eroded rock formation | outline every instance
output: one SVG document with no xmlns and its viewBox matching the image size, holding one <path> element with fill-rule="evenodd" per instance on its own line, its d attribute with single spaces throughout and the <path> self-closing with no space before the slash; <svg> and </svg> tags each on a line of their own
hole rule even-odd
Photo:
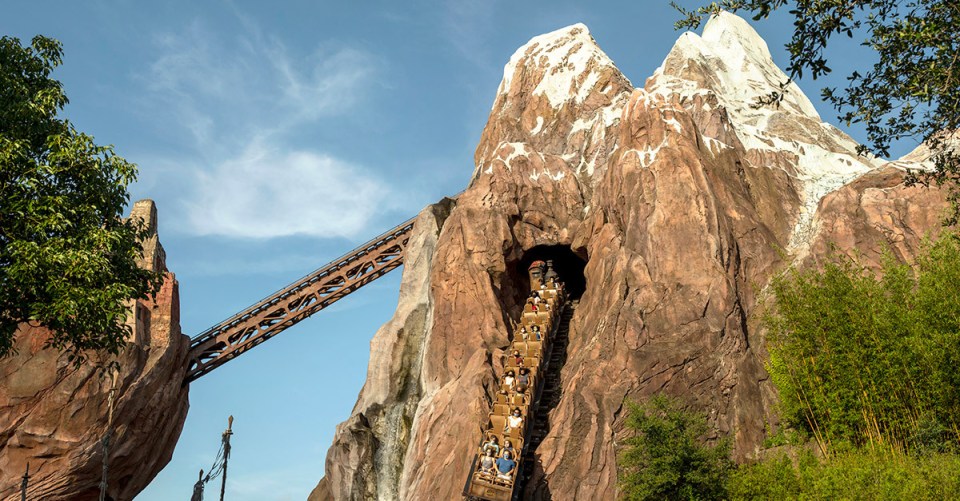
<svg viewBox="0 0 960 501">
<path fill-rule="evenodd" d="M 89 500 L 98 499 L 103 457 L 101 441 L 107 429 L 108 395 L 113 383 L 111 377 L 103 377 L 89 364 L 78 369 L 53 350 L 42 348 L 49 333 L 41 328 L 25 326 L 17 333 L 16 355 L 0 360 L 0 462 L 0 499 L 20 500 L 20 479 L 28 462 L 30 467 L 28 499 L 47 500 Z M 169 461 L 187 413 L 189 393 L 183 383 L 189 338 L 180 333 L 178 286 L 174 275 L 166 269 L 164 254 L 156 233 L 157 215 L 153 201 L 146 200 L 135 203 L 130 216 L 143 219 L 151 226 L 152 236 L 144 242 L 143 268 L 165 271 L 166 278 L 160 291 L 151 301 L 136 301 L 129 321 L 132 328 L 131 344 L 119 358 L 120 370 L 117 377 L 113 421 L 113 437 L 110 444 L 108 495 L 113 500 L 132 500 Z"/>
<path fill-rule="evenodd" d="M 830 242 L 875 253 L 885 243 L 909 260 L 923 232 L 936 227 L 943 199 L 938 192 L 903 187 L 902 166 L 856 155 L 856 142 L 821 119 L 808 99 L 793 85 L 781 106 L 753 107 L 756 98 L 786 80 L 756 32 L 737 16 L 723 14 L 710 20 L 701 36 L 686 32 L 643 88 L 635 88 L 596 44 L 583 24 L 534 38 L 511 57 L 476 154 L 472 182 L 453 207 L 433 206 L 422 212 L 407 254 L 399 310 L 372 340 L 369 375 L 350 420 L 339 426 L 327 459 L 326 474 L 309 499 L 458 499 L 483 420 L 490 407 L 512 318 L 517 317 L 526 286 L 520 265 L 533 251 L 567 248 L 585 261 L 585 290 L 571 325 L 567 360 L 561 372 L 562 398 L 550 415 L 551 430 L 536 452 L 534 475 L 524 491 L 526 499 L 610 499 L 616 497 L 617 445 L 623 433 L 624 402 L 664 391 L 707 413 L 716 433 L 732 436 L 737 459 L 752 456 L 777 418 L 772 411 L 775 396 L 763 367 L 763 338 L 757 327 L 758 294 L 778 270 L 799 259 L 818 259 Z"/>
</svg>

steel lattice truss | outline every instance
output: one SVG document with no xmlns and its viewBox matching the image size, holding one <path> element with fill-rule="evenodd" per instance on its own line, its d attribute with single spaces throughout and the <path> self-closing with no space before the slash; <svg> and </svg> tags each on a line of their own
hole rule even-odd
<svg viewBox="0 0 960 501">
<path fill-rule="evenodd" d="M 410 219 L 288 286 L 207 330 L 192 339 L 188 360 L 187 382 L 193 381 L 360 288 L 400 266 L 413 224 L 414 219 Z"/>
</svg>

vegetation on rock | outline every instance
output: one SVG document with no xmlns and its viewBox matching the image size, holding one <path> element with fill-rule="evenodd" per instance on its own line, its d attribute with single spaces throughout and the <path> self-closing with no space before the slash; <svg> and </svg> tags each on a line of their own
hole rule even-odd
<svg viewBox="0 0 960 501">
<path fill-rule="evenodd" d="M 905 456 L 864 449 L 839 453 L 826 460 L 820 459 L 809 451 L 802 451 L 795 459 L 783 454 L 755 464 L 740 467 L 727 483 L 728 500 L 793 500 L 797 499 L 820 500 L 854 499 L 931 501 L 956 498 L 960 492 L 960 457 L 952 454 L 937 454 L 921 456 Z"/>
<path fill-rule="evenodd" d="M 776 300 L 776 311 L 770 315 L 770 373 L 780 393 L 783 417 L 788 425 L 810 432 L 826 455 L 840 444 L 888 448 L 901 452 L 941 452 L 957 450 L 960 439 L 960 328 L 960 298 L 955 289 L 960 280 L 960 241 L 955 234 L 946 234 L 923 250 L 913 268 L 887 257 L 878 275 L 845 256 L 836 256 L 820 270 L 791 270 L 774 280 L 772 290 Z"/>
<path fill-rule="evenodd" d="M 623 500 L 723 499 L 726 479 L 734 464 L 729 458 L 729 443 L 722 439 L 714 446 L 707 445 L 703 440 L 708 428 L 705 416 L 683 409 L 679 403 L 662 395 L 657 395 L 642 404 L 628 403 L 626 426 L 632 433 L 619 457 L 620 485 Z"/>
<path fill-rule="evenodd" d="M 136 177 L 136 166 L 115 154 L 112 147 L 96 145 L 92 137 L 76 130 L 70 122 L 57 116 L 68 102 L 61 83 L 50 75 L 62 61 L 62 46 L 58 41 L 37 35 L 27 47 L 14 37 L 0 37 L 0 356 L 10 353 L 17 326 L 25 322 L 46 327 L 52 332 L 47 344 L 66 353 L 79 364 L 88 349 L 116 355 L 124 345 L 129 329 L 126 325 L 129 300 L 147 297 L 161 285 L 160 275 L 137 267 L 141 251 L 139 240 L 146 236 L 146 226 L 139 221 L 122 219 L 122 213 L 129 199 L 127 187 Z"/>
<path fill-rule="evenodd" d="M 773 280 L 771 290 L 776 307 L 764 319 L 770 330 L 768 370 L 779 392 L 784 430 L 766 445 L 779 447 L 779 452 L 768 452 L 768 459 L 734 469 L 726 462 L 727 446 L 709 447 L 700 441 L 708 433 L 704 417 L 681 409 L 673 402 L 658 395 L 642 406 L 631 406 L 626 425 L 635 435 L 629 438 L 620 456 L 621 488 L 624 499 L 841 499 L 853 496 L 865 499 L 952 499 L 960 496 L 960 350 L 960 298 L 955 289 L 960 280 L 960 235 L 947 232 L 935 241 L 927 241 L 913 265 L 902 264 L 887 254 L 880 270 L 871 270 L 850 257 L 836 253 L 818 269 L 788 270 Z M 818 454 L 803 444 L 808 438 Z"/>
</svg>

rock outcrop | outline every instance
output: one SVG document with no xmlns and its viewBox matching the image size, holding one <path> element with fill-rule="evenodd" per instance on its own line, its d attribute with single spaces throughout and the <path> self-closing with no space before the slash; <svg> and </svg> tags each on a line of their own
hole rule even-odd
<svg viewBox="0 0 960 501">
<path fill-rule="evenodd" d="M 43 348 L 49 332 L 41 328 L 25 326 L 17 332 L 16 355 L 0 360 L 0 463 L 0 499 L 20 500 L 20 480 L 29 462 L 30 472 L 28 499 L 59 500 L 91 500 L 99 497 L 103 457 L 101 441 L 107 429 L 110 387 L 114 385 L 111 377 L 104 377 L 90 364 L 76 368 L 54 350 Z M 116 379 L 112 437 L 110 445 L 108 495 L 113 500 L 132 500 L 169 461 L 187 413 L 188 389 L 182 385 L 186 368 L 185 359 L 190 340 L 180 332 L 178 286 L 174 275 L 166 269 L 164 253 L 156 234 L 157 213 L 153 201 L 145 200 L 134 205 L 130 216 L 147 221 L 153 234 L 143 243 L 144 253 L 141 266 L 166 273 L 162 289 L 151 300 L 135 302 L 129 322 L 132 328 L 131 344 L 119 358 L 120 370 Z"/>
<path fill-rule="evenodd" d="M 793 85 L 779 106 L 754 106 L 755 99 L 786 80 L 756 32 L 737 16 L 722 14 L 711 19 L 701 36 L 685 33 L 643 88 L 634 88 L 580 24 L 534 38 L 511 57 L 476 153 L 473 179 L 452 207 L 430 207 L 421 215 L 408 251 L 398 311 L 372 340 L 369 375 L 350 420 L 339 426 L 327 459 L 326 474 L 309 499 L 458 499 L 496 386 L 511 320 L 518 317 L 526 285 L 522 265 L 532 257 L 568 253 L 585 262 L 583 294 L 570 328 L 567 361 L 560 371 L 562 397 L 549 416 L 550 431 L 536 451 L 533 479 L 525 486 L 525 499 L 613 499 L 616 495 L 617 445 L 623 437 L 624 403 L 664 391 L 707 413 L 713 430 L 732 437 L 736 458 L 752 457 L 776 420 L 774 391 L 763 368 L 763 337 L 756 318 L 759 293 L 778 270 L 801 259 L 816 261 L 833 241 L 847 248 L 892 246 L 906 260 L 915 253 L 919 235 L 935 227 L 944 199 L 938 192 L 903 187 L 902 167 L 857 155 L 855 141 L 820 119 L 810 101 Z"/>
</svg>

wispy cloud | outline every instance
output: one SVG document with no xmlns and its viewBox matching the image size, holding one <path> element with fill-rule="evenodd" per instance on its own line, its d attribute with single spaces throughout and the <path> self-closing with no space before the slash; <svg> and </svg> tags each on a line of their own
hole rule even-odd
<svg viewBox="0 0 960 501">
<path fill-rule="evenodd" d="M 263 35 L 251 21 L 244 21 L 242 34 L 233 40 L 218 38 L 201 23 L 195 22 L 180 32 L 157 35 L 156 42 L 159 54 L 142 77 L 155 100 L 165 105 L 168 112 L 180 116 L 195 134 L 198 144 L 204 146 L 211 140 L 210 129 L 221 131 L 246 126 L 263 131 L 266 127 L 282 131 L 296 127 L 304 122 L 345 113 L 358 103 L 369 89 L 367 85 L 377 68 L 377 59 L 367 52 L 349 47 L 318 47 L 308 55 L 296 56 L 277 38 Z"/>
<path fill-rule="evenodd" d="M 180 201 L 182 229 L 193 234 L 249 238 L 268 238 L 297 235 L 324 237 L 353 237 L 362 232 L 390 192 L 388 187 L 372 179 L 364 167 L 310 145 L 299 145 L 290 138 L 309 126 L 350 113 L 363 104 L 379 62 L 373 55 L 357 48 L 321 46 L 305 55 L 297 55 L 277 38 L 264 35 L 252 20 L 239 16 L 240 34 L 227 40 L 197 21 L 180 31 L 156 36 L 157 55 L 140 77 L 145 82 L 147 107 L 174 130 L 167 132 L 180 137 L 187 151 L 157 162 L 166 173 L 175 164 L 180 185 L 188 187 L 175 195 Z"/>
<path fill-rule="evenodd" d="M 387 188 L 364 174 L 363 169 L 321 153 L 305 151 L 279 151 L 276 146 L 255 141 L 234 158 L 227 159 L 209 171 L 198 172 L 196 190 L 201 196 L 188 203 L 190 229 L 196 234 L 266 238 L 295 235 L 326 237 L 355 237 L 363 230 L 387 193 Z"/>
<path fill-rule="evenodd" d="M 450 2 L 445 5 L 442 22 L 446 37 L 458 51 L 460 55 L 480 68 L 487 69 L 491 66 L 491 55 L 485 42 L 495 24 L 495 14 L 498 2 L 494 0 L 464 0 L 466 1 Z"/>
</svg>

